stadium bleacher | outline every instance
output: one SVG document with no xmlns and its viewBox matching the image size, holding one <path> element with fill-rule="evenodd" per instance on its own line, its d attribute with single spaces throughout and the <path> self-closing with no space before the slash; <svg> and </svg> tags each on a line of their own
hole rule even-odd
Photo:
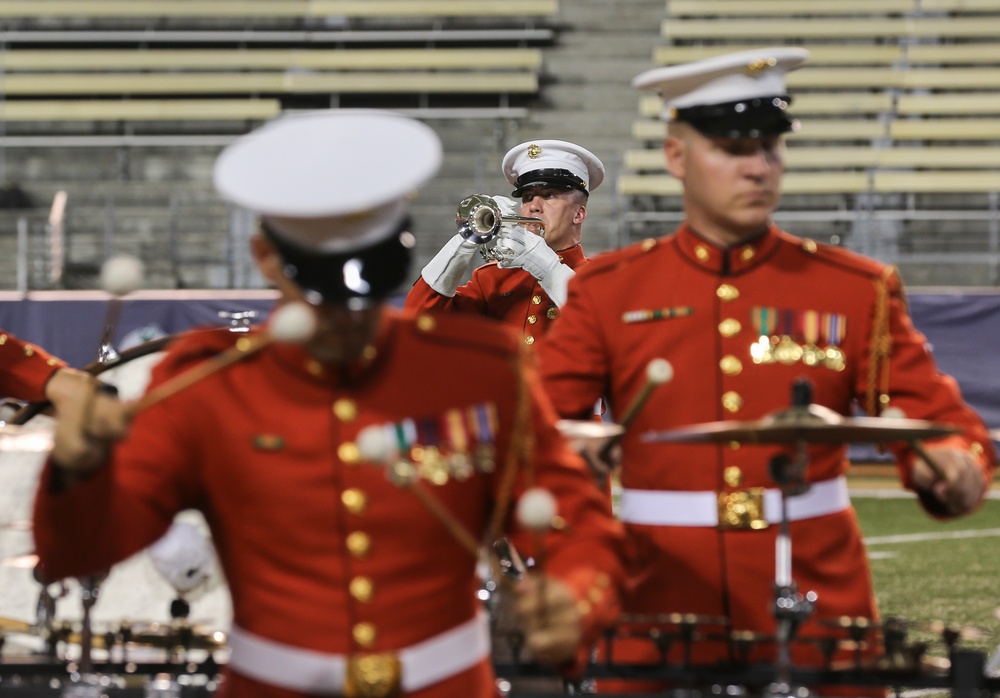
<svg viewBox="0 0 1000 698">
<path fill-rule="evenodd" d="M 61 147 L 64 172 L 75 159 L 104 162 L 106 148 L 120 164 L 107 166 L 129 180 L 141 161 L 151 177 L 183 177 L 190 170 L 210 200 L 210 186 L 204 183 L 204 156 L 184 164 L 166 162 L 167 152 L 204 148 L 209 159 L 225 142 L 282 113 L 330 106 L 392 108 L 425 118 L 482 121 L 502 129 L 507 120 L 525 118 L 525 102 L 538 95 L 543 68 L 543 48 L 554 42 L 558 0 L 174 0 L 36 0 L 0 2 L 0 145 L 12 163 L 50 146 Z M 139 246 L 174 237 L 179 220 L 196 220 L 202 232 L 232 227 L 226 207 L 193 200 L 186 184 L 126 181 L 108 190 L 80 162 L 73 175 L 81 181 L 72 194 L 74 225 L 67 228 L 66 265 L 91 275 L 112 238 L 126 237 Z M 142 252 L 151 259 L 151 284 L 173 285 L 178 267 L 203 268 L 189 273 L 184 285 L 213 285 L 233 275 L 219 271 L 232 263 L 225 249 L 212 259 L 183 257 L 183 246 L 173 245 L 161 252 Z M 67 184 L 44 175 L 31 186 L 44 202 Z M 152 195 L 164 197 L 158 210 L 142 216 Z"/>
<path fill-rule="evenodd" d="M 806 223 L 799 232 L 836 240 L 870 238 L 889 227 L 895 240 L 931 234 L 925 221 L 946 220 L 949 212 L 966 221 L 984 248 L 983 261 L 991 266 L 975 276 L 991 283 L 997 281 L 995 238 L 1000 150 L 1000 86 L 994 66 L 1000 57 L 1000 6 L 990 2 L 951 0 L 846 0 L 820 4 L 805 0 L 775 0 L 749 3 L 738 0 L 668 0 L 661 28 L 662 45 L 653 50 L 653 64 L 668 65 L 766 45 L 803 45 L 811 51 L 808 65 L 788 75 L 793 111 L 802 127 L 788 138 L 783 215 Z M 664 220 L 678 220 L 679 187 L 666 173 L 661 147 L 666 126 L 659 120 L 660 98 L 647 95 L 639 100 L 638 117 L 632 124 L 633 147 L 626 149 L 617 188 L 622 198 L 623 240 L 638 239 Z M 905 263 L 904 254 L 890 261 Z"/>
</svg>

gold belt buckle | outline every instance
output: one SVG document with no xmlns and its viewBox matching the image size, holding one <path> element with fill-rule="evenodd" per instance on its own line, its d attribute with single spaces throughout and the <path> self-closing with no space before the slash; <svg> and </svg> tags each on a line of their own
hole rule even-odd
<svg viewBox="0 0 1000 698">
<path fill-rule="evenodd" d="M 344 692 L 345 698 L 391 698 L 402 695 L 401 688 L 401 662 L 395 653 L 352 654 L 348 660 Z"/>
<path fill-rule="evenodd" d="M 768 527 L 764 509 L 764 488 L 760 487 L 718 493 L 718 530 L 760 530 Z"/>
</svg>

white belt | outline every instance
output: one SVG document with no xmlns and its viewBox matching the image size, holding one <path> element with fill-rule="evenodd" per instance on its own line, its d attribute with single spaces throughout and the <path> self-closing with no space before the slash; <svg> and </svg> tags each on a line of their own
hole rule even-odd
<svg viewBox="0 0 1000 698">
<path fill-rule="evenodd" d="M 627 523 L 666 526 L 718 527 L 718 493 L 710 491 L 668 491 L 623 489 L 618 510 L 620 520 Z M 817 517 L 839 512 L 851 507 L 846 477 L 841 476 L 830 480 L 811 483 L 809 490 L 802 494 L 791 496 L 787 499 L 788 519 L 793 521 Z M 781 493 L 779 489 L 765 489 L 764 494 L 764 515 L 769 525 L 781 522 Z"/>
<path fill-rule="evenodd" d="M 233 626 L 227 639 L 230 650 L 229 666 L 246 677 L 290 690 L 313 694 L 342 695 L 345 684 L 348 656 L 324 653 L 293 646 L 267 639 Z M 488 617 L 480 612 L 476 617 L 440 634 L 395 652 L 401 664 L 401 687 L 406 692 L 416 691 L 448 678 L 475 665 L 490 654 L 490 638 Z"/>
</svg>

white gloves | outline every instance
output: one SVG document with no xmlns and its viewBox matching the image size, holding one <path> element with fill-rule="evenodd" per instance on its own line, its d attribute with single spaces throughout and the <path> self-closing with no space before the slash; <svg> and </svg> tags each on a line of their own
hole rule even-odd
<svg viewBox="0 0 1000 698">
<path fill-rule="evenodd" d="M 561 262 L 556 252 L 549 248 L 544 239 L 520 226 L 506 226 L 500 234 L 502 238 L 500 244 L 514 251 L 516 255 L 511 259 L 498 262 L 500 268 L 522 268 L 536 278 L 555 304 L 560 307 L 566 303 L 568 281 L 576 274 L 573 270 Z"/>
<path fill-rule="evenodd" d="M 421 275 L 424 281 L 436 292 L 447 297 L 454 297 L 457 288 L 462 281 L 479 246 L 466 240 L 456 233 L 423 269 Z"/>
</svg>

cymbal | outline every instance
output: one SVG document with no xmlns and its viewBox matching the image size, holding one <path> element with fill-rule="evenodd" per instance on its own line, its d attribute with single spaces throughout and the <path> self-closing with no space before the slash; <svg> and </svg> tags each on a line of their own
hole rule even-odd
<svg viewBox="0 0 1000 698">
<path fill-rule="evenodd" d="M 774 413 L 756 421 L 724 421 L 699 424 L 668 430 L 647 432 L 640 438 L 647 443 L 724 443 L 735 442 L 769 444 L 787 444 L 801 442 L 817 444 L 858 443 L 888 443 L 927 439 L 958 433 L 958 428 L 922 420 L 876 417 L 845 417 L 825 407 L 813 404 L 806 407 L 796 407 Z"/>
<path fill-rule="evenodd" d="M 219 631 L 212 631 L 200 626 L 164 623 L 151 623 L 143 629 L 134 628 L 129 639 L 133 643 L 169 650 L 179 648 L 212 650 L 219 649 L 225 646 L 227 641 L 226 633 Z"/>
<path fill-rule="evenodd" d="M 187 649 L 215 650 L 225 647 L 227 641 L 226 634 L 220 631 L 212 631 L 200 626 L 165 623 L 151 623 L 130 626 L 127 622 L 117 626 L 99 627 L 93 628 L 91 635 L 92 646 L 98 649 L 108 649 L 117 643 L 124 643 L 129 646 L 142 646 L 169 651 L 182 648 Z M 81 644 L 82 634 L 78 628 L 79 623 L 56 623 L 52 630 L 60 640 L 69 644 Z"/>
<path fill-rule="evenodd" d="M 600 442 L 624 433 L 624 427 L 618 424 L 588 420 L 572 420 L 564 419 L 558 421 L 556 425 L 562 435 L 570 441 L 579 443 Z"/>
<path fill-rule="evenodd" d="M 0 425 L 0 451 L 33 452 L 45 452 L 51 450 L 53 442 L 53 431 L 51 427 L 25 426 L 10 424 Z"/>
</svg>

